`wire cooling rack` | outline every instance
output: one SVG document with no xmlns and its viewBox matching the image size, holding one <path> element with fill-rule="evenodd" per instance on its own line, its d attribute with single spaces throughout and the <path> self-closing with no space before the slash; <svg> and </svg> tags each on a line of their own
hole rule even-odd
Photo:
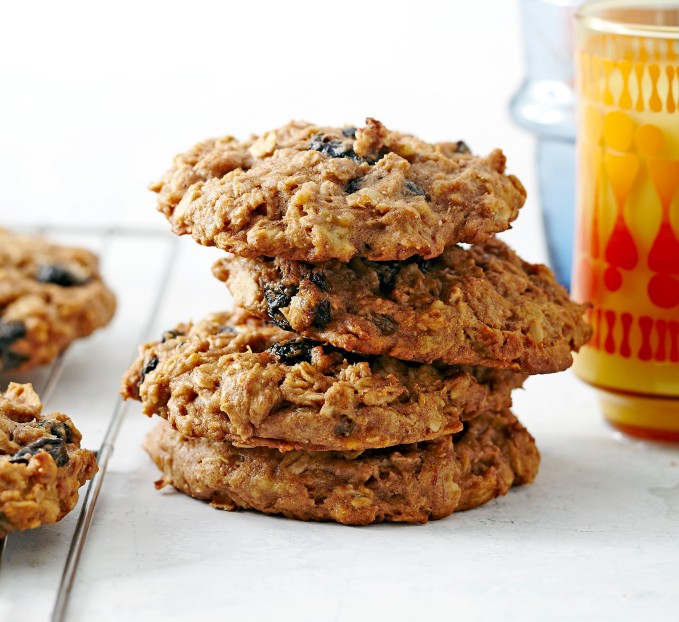
<svg viewBox="0 0 679 622">
<path fill-rule="evenodd" d="M 46 585 L 48 594 L 52 595 L 51 620 L 59 622 L 65 619 L 70 596 L 99 495 L 105 480 L 108 465 L 127 409 L 118 394 L 110 392 L 136 353 L 137 344 L 148 340 L 165 296 L 177 257 L 176 238 L 151 230 L 75 228 L 50 227 L 25 232 L 45 235 L 57 241 L 89 248 L 99 254 L 104 277 L 115 289 L 118 301 L 117 329 L 106 338 L 107 327 L 83 343 L 76 342 L 49 366 L 35 372 L 15 377 L 8 373 L 0 377 L 0 388 L 4 389 L 9 381 L 32 382 L 42 401 L 44 412 L 63 409 L 56 402 L 69 401 L 68 394 L 78 393 L 85 384 L 98 393 L 97 384 L 106 377 L 100 373 L 82 373 L 87 367 L 93 352 L 97 352 L 92 370 L 110 354 L 114 354 L 110 367 L 112 372 L 120 361 L 125 363 L 112 375 L 108 375 L 96 404 L 97 414 L 96 421 L 85 420 L 89 413 L 63 408 L 81 430 L 90 431 L 83 440 L 83 445 L 93 449 L 98 446 L 88 439 L 99 437 L 97 456 L 99 471 L 80 491 L 80 504 L 69 516 L 56 526 L 44 527 L 68 542 L 67 552 L 62 544 L 60 548 L 64 555 L 31 569 L 35 578 Z M 9 535 L 0 541 L 0 581 L 5 589 L 12 592 L 12 598 L 19 602 L 23 583 L 16 581 L 25 571 L 22 549 L 34 547 L 41 548 L 39 542 L 25 542 L 37 534 L 26 532 Z M 42 591 L 38 608 L 48 609 L 50 604 Z M 89 352 L 79 351 L 87 341 Z M 60 401 L 55 398 L 61 388 L 63 394 Z M 14 555 L 9 552 L 16 543 Z"/>
</svg>

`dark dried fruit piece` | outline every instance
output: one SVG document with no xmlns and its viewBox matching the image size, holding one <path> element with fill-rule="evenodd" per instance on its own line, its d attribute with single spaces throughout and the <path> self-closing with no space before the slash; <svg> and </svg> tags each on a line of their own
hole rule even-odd
<svg viewBox="0 0 679 622">
<path fill-rule="evenodd" d="M 0 370 L 11 370 L 20 367 L 25 361 L 29 359 L 29 356 L 14 352 L 10 350 L 11 345 L 27 335 L 26 327 L 24 323 L 19 321 L 0 322 Z"/>
<path fill-rule="evenodd" d="M 380 293 L 386 296 L 392 292 L 395 286 L 396 279 L 401 269 L 403 264 L 397 261 L 391 261 L 387 262 L 376 262 L 373 264 L 378 278 Z"/>
<path fill-rule="evenodd" d="M 43 420 L 38 423 L 39 427 L 47 429 L 51 434 L 67 443 L 72 442 L 72 430 L 70 426 L 63 422 L 46 420 Z"/>
<path fill-rule="evenodd" d="M 327 291 L 327 284 L 325 276 L 323 274 L 316 272 L 311 272 L 309 278 L 310 281 L 320 289 L 323 291 Z"/>
<path fill-rule="evenodd" d="M 386 335 L 390 335 L 394 333 L 398 327 L 398 323 L 391 315 L 374 312 L 370 312 L 368 315 L 368 319 L 379 329 L 382 334 Z"/>
<path fill-rule="evenodd" d="M 32 456 L 34 456 L 41 451 L 47 452 L 53 459 L 58 467 L 63 466 L 69 462 L 69 458 L 65 442 L 61 438 L 51 437 L 48 437 L 39 439 L 15 453 L 10 460 L 11 463 L 23 463 L 27 464 Z"/>
<path fill-rule="evenodd" d="M 147 374 L 155 370 L 159 363 L 159 359 L 155 356 L 149 360 L 143 368 L 141 372 L 139 381 L 137 385 L 139 388 L 143 383 Z"/>
<path fill-rule="evenodd" d="M 354 430 L 356 426 L 356 422 L 346 415 L 342 415 L 338 424 L 335 428 L 335 432 L 338 436 L 347 437 L 351 435 Z"/>
<path fill-rule="evenodd" d="M 298 287 L 294 286 L 285 286 L 265 285 L 264 293 L 268 308 L 269 317 L 276 325 L 285 330 L 290 330 L 290 325 L 280 309 L 289 306 L 292 299 L 298 292 Z"/>
<path fill-rule="evenodd" d="M 30 358 L 29 356 L 10 351 L 2 351 L 0 348 L 0 370 L 7 370 L 7 371 L 19 368 L 20 366 Z"/>
<path fill-rule="evenodd" d="M 329 323 L 331 318 L 331 308 L 329 300 L 321 300 L 318 304 L 315 310 L 314 315 L 312 326 L 321 328 Z"/>
<path fill-rule="evenodd" d="M 365 160 L 356 154 L 354 150 L 344 144 L 342 141 L 325 136 L 322 134 L 316 134 L 310 142 L 309 149 L 317 151 L 332 158 L 348 158 L 360 163 Z"/>
<path fill-rule="evenodd" d="M 345 188 L 345 192 L 348 194 L 352 194 L 356 192 L 360 189 L 361 182 L 363 181 L 363 177 L 358 177 L 349 181 Z"/>
<path fill-rule="evenodd" d="M 80 286 L 87 283 L 87 279 L 84 280 L 78 277 L 68 270 L 58 265 L 40 265 L 34 278 L 40 282 L 49 283 L 64 287 Z"/>
<path fill-rule="evenodd" d="M 456 153 L 471 154 L 471 150 L 468 146 L 464 141 L 457 141 L 456 146 L 456 150 L 455 148 Z"/>
<path fill-rule="evenodd" d="M 418 255 L 414 255 L 407 259 L 406 263 L 410 264 L 415 263 L 423 274 L 427 272 L 431 269 L 431 264 L 430 260 L 428 260 Z"/>
<path fill-rule="evenodd" d="M 411 180 L 405 179 L 405 185 L 406 189 L 413 194 L 418 196 L 422 196 L 426 197 L 425 191 L 417 184 Z"/>
<path fill-rule="evenodd" d="M 20 321 L 15 321 L 1 322 L 0 320 L 0 349 L 4 346 L 8 346 L 17 340 L 26 336 L 27 333 L 25 324 Z"/>
<path fill-rule="evenodd" d="M 348 138 L 355 138 L 355 136 L 357 129 L 356 127 L 346 127 L 341 130 L 343 135 Z"/>
<path fill-rule="evenodd" d="M 290 365 L 294 365 L 303 362 L 311 363 L 311 350 L 318 345 L 318 343 L 307 339 L 297 339 L 292 341 L 281 343 L 277 343 L 270 347 L 266 352 L 278 358 L 283 363 Z"/>
<path fill-rule="evenodd" d="M 422 273 L 428 272 L 431 268 L 431 262 L 418 255 L 414 255 L 404 260 L 400 261 L 368 262 L 377 275 L 379 283 L 379 290 L 381 294 L 387 296 L 393 291 L 398 275 L 403 267 L 407 265 L 416 264 Z"/>
<path fill-rule="evenodd" d="M 163 332 L 161 339 L 161 343 L 165 343 L 167 341 L 171 339 L 174 339 L 179 336 L 183 336 L 184 334 L 185 333 L 175 330 L 168 330 Z"/>
</svg>

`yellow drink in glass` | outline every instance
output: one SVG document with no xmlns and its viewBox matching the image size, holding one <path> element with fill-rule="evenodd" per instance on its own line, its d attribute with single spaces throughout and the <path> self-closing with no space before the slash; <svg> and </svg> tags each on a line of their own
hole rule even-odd
<svg viewBox="0 0 679 622">
<path fill-rule="evenodd" d="M 612 423 L 626 432 L 647 437 L 679 440 L 679 2 L 652 2 L 613 0 L 585 5 L 578 13 L 576 62 L 578 98 L 578 175 L 576 237 L 572 292 L 575 300 L 592 302 L 588 315 L 594 330 L 593 340 L 577 355 L 573 370 L 581 378 L 599 389 L 603 414 Z"/>
</svg>

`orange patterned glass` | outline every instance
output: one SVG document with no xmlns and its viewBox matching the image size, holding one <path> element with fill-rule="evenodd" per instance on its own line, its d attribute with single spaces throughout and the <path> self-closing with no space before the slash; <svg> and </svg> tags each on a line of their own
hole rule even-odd
<svg viewBox="0 0 679 622">
<path fill-rule="evenodd" d="M 679 2 L 613 0 L 585 5 L 578 13 L 576 65 L 578 77 L 578 173 L 576 241 L 572 293 L 577 300 L 593 303 L 588 316 L 594 330 L 593 338 L 577 357 L 574 368 L 578 376 L 598 388 L 604 416 L 623 431 L 646 437 L 679 440 Z"/>
</svg>

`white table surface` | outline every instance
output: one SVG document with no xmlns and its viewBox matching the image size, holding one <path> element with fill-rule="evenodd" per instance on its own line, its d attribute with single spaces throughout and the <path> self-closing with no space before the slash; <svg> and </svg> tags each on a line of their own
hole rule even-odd
<svg viewBox="0 0 679 622">
<path fill-rule="evenodd" d="M 294 117 L 329 123 L 360 122 L 367 114 L 430 139 L 464 138 L 479 152 L 500 145 L 530 192 L 525 209 L 506 239 L 528 260 L 545 259 L 533 166 L 533 142 L 509 122 L 505 107 L 523 72 L 516 5 L 502 0 L 475 2 L 350 2 L 264 3 L 115 3 L 104 10 L 87 3 L 30 4 L 0 9 L 0 56 L 13 62 L 0 65 L 0 146 L 0 222 L 24 229 L 45 227 L 58 239 L 91 247 L 102 254 L 104 272 L 118 295 L 119 307 L 112 325 L 70 348 L 46 409 L 67 411 L 84 433 L 84 445 L 98 448 L 116 403 L 119 381 L 141 339 L 158 337 L 165 328 L 231 305 L 227 292 L 208 270 L 219 252 L 171 236 L 145 186 L 165 169 L 176 152 L 211 134 L 260 132 Z M 69 603 L 67 620 L 181 620 L 219 617 L 250 620 L 411 620 L 437 617 L 470 620 L 677 620 L 679 608 L 679 452 L 676 447 L 631 441 L 603 424 L 593 392 L 569 373 L 531 378 L 515 398 L 515 411 L 535 437 L 543 457 L 537 481 L 475 510 L 422 526 L 386 525 L 357 528 L 328 524 L 308 524 L 246 512 L 226 513 L 167 489 L 157 493 L 152 484 L 159 474 L 139 446 L 145 432 L 155 424 L 130 402 L 102 490 Z M 9 537 L 0 569 L 0 620 L 48 620 L 78 511 L 58 524 Z M 49 369 L 15 378 L 43 387 Z M 162 301 L 148 336 L 143 329 L 159 293 Z M 171 279 L 158 291 L 167 261 L 173 261 Z M 114 234 L 97 234 L 100 228 L 116 227 Z"/>
</svg>

